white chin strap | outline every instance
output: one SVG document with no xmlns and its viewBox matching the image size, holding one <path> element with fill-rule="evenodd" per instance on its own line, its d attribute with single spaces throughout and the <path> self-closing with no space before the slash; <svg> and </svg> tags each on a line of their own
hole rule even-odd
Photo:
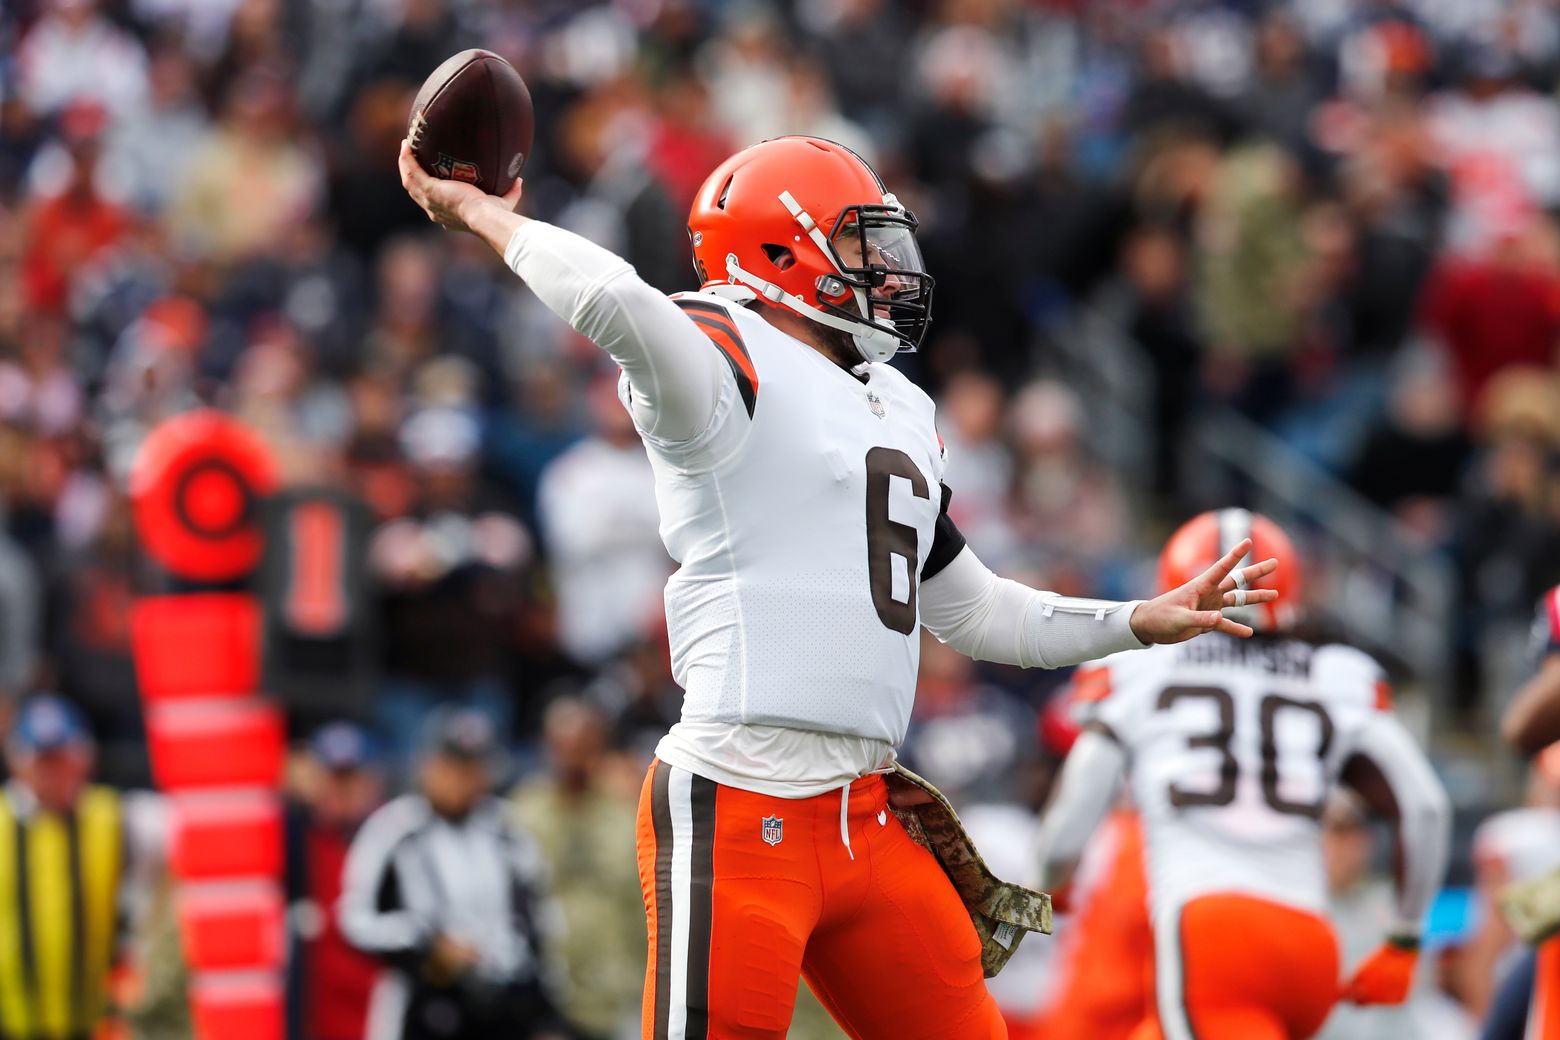
<svg viewBox="0 0 1560 1040">
<path fill-rule="evenodd" d="M 755 294 L 816 322 L 849 334 L 858 353 L 866 362 L 886 362 L 904 347 L 889 319 L 875 317 L 867 292 L 853 287 L 856 305 L 865 317 L 859 320 L 844 318 L 807 303 L 802 297 L 787 293 L 780 287 L 741 268 L 734 253 L 726 257 L 728 276 L 732 282 L 752 289 Z M 814 220 L 788 190 L 777 196 L 797 223 L 841 275 L 828 241 Z M 897 203 L 892 196 L 885 196 L 885 202 Z"/>
<path fill-rule="evenodd" d="M 888 327 L 888 319 L 875 319 L 877 327 L 836 315 L 809 304 L 800 296 L 784 292 L 783 288 L 742 269 L 734 253 L 727 255 L 727 274 L 733 284 L 748 287 L 754 297 L 761 297 L 820 324 L 849 334 L 858 353 L 866 362 L 884 362 L 892 358 L 904 344 Z M 857 289 L 858 305 L 862 302 L 864 291 Z"/>
</svg>

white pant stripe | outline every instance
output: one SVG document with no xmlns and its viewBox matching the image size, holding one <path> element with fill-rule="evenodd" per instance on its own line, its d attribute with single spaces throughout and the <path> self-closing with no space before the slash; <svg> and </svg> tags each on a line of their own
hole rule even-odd
<svg viewBox="0 0 1560 1040">
<path fill-rule="evenodd" d="M 688 964 L 691 896 L 692 818 L 691 795 L 692 773 L 671 766 L 668 781 L 668 797 L 672 828 L 672 914 L 668 1028 L 668 1040 L 685 1040 L 687 1027 L 687 968 Z"/>
<path fill-rule="evenodd" d="M 1159 915 L 1154 927 L 1155 945 L 1156 1001 L 1163 1034 L 1166 1040 L 1195 1040 L 1185 1003 L 1184 966 L 1182 959 L 1181 928 L 1181 910 L 1177 908 L 1170 912 Z"/>
</svg>

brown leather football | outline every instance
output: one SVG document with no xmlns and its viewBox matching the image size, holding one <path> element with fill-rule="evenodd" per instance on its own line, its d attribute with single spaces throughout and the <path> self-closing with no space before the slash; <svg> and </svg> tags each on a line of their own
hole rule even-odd
<svg viewBox="0 0 1560 1040">
<path fill-rule="evenodd" d="M 414 154 L 423 168 L 436 177 L 472 182 L 488 194 L 503 195 L 518 177 L 531 150 L 534 131 L 534 111 L 529 91 L 518 72 L 503 58 L 485 49 L 467 49 L 447 59 L 425 80 L 412 106 L 407 134 Z"/>
</svg>

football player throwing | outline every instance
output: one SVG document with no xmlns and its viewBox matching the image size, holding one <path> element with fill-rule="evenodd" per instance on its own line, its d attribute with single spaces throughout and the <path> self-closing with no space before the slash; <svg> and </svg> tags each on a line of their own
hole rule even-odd
<svg viewBox="0 0 1560 1040">
<path fill-rule="evenodd" d="M 442 227 L 473 232 L 495 249 L 546 305 L 606 351 L 621 366 L 620 395 L 650 453 L 664 542 L 679 568 L 664 590 L 674 675 L 686 691 L 681 720 L 662 741 L 643 788 L 638 827 L 639 860 L 650 939 L 642 1028 L 645 1038 L 784 1037 L 800 973 L 851 1036 L 902 1040 L 1003 1037 L 1005 1027 L 983 981 L 981 940 L 949 878 L 890 812 L 886 780 L 911 712 L 921 624 L 951 646 L 980 659 L 1048 668 L 1214 631 L 1247 636 L 1250 628 L 1221 614 L 1223 605 L 1271 600 L 1273 592 L 1236 590 L 1272 572 L 1272 560 L 1234 571 L 1250 546 L 1240 543 L 1183 586 L 1151 600 L 1124 603 L 1067 599 L 996 577 L 969 550 L 947 514 L 946 461 L 929 397 L 887 362 L 921 342 L 931 316 L 932 284 L 915 242 L 916 220 L 856 153 L 826 140 L 789 136 L 744 149 L 714 170 L 698 194 L 688 221 L 701 289 L 669 298 L 643 282 L 624 260 L 561 228 L 515 214 L 519 185 L 504 199 L 427 175 L 403 145 L 400 167 L 406 190 Z"/>
</svg>

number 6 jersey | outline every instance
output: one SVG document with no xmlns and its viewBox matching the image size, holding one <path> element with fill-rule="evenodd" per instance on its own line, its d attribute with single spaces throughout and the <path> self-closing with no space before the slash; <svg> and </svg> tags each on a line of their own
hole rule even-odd
<svg viewBox="0 0 1560 1040">
<path fill-rule="evenodd" d="M 504 258 L 549 308 L 607 351 L 624 372 L 618 389 L 650 454 L 663 541 L 680 566 L 664 593 L 675 678 L 686 690 L 681 720 L 657 748 L 662 761 L 719 783 L 788 798 L 814 797 L 890 764 L 907 726 L 915 689 L 921 623 L 950 645 L 981 660 L 1054 668 L 1142 645 L 1130 629 L 1134 604 L 1070 599 L 997 578 L 975 558 L 946 514 L 943 455 L 930 398 L 896 370 L 879 362 L 846 369 L 749 308 L 712 292 L 665 297 L 637 277 L 625 261 L 562 229 L 528 220 L 512 234 Z"/>
<path fill-rule="evenodd" d="M 685 688 L 684 723 L 733 723 L 812 729 L 899 744 L 908 723 L 919 658 L 917 587 L 933 547 L 943 502 L 943 454 L 929 397 L 888 364 L 862 365 L 859 378 L 777 329 L 753 312 L 710 295 L 690 294 L 673 298 L 729 359 L 743 412 L 710 439 L 651 451 L 663 541 L 681 567 L 667 585 L 665 596 L 674 677 Z M 963 544 L 938 546 L 944 561 Z M 625 400 L 635 391 L 625 379 Z"/>
<path fill-rule="evenodd" d="M 1130 791 L 1144 821 L 1151 900 L 1155 914 L 1213 892 L 1243 892 L 1322 913 L 1325 909 L 1325 881 L 1319 843 L 1319 820 L 1326 798 L 1367 731 L 1377 725 L 1396 727 L 1382 670 L 1370 656 L 1350 647 L 1264 637 L 1243 640 L 1218 635 L 1110 658 L 1076 678 L 1080 697 L 1095 700 L 1088 726 L 1119 742 L 1127 755 Z"/>
</svg>

